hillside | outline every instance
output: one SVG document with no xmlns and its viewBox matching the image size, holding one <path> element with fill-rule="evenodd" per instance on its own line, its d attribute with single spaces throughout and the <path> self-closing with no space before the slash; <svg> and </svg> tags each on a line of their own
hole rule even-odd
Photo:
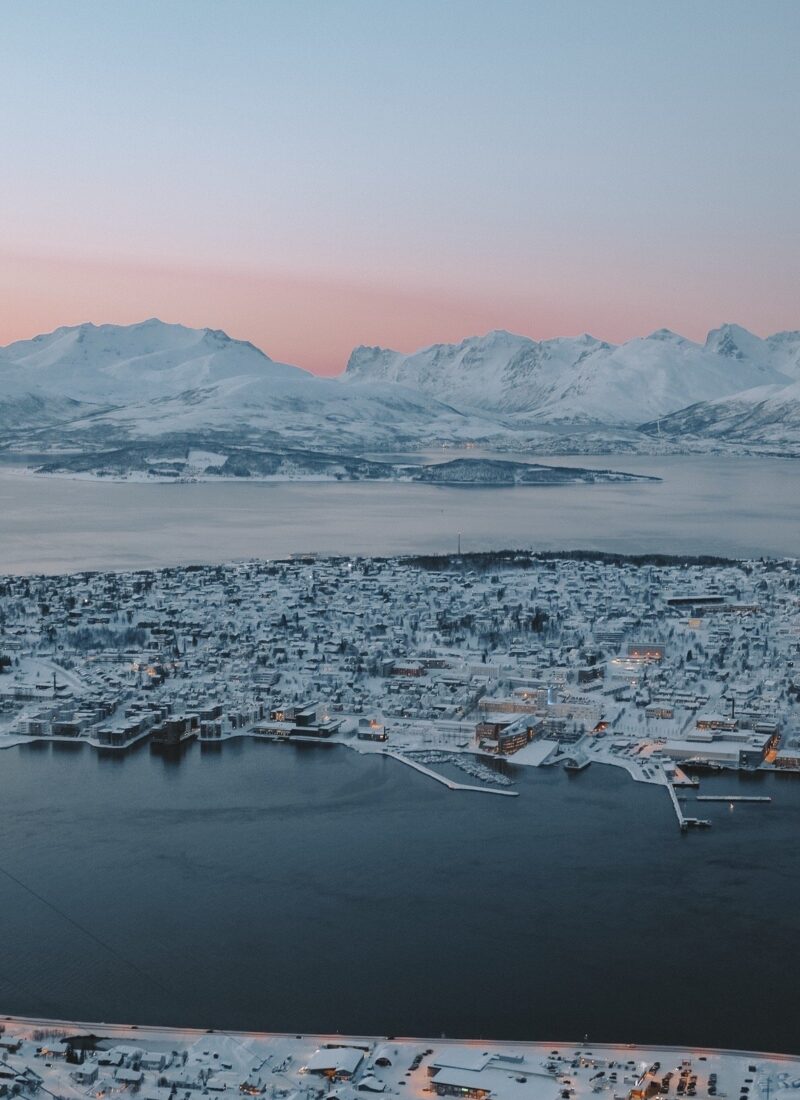
<svg viewBox="0 0 800 1100">
<path fill-rule="evenodd" d="M 643 425 L 642 431 L 662 438 L 719 440 L 746 445 L 756 440 L 777 450 L 784 449 L 788 452 L 795 448 L 800 438 L 800 381 L 787 386 L 769 386 L 759 387 L 714 401 L 697 403 L 657 422 Z"/>
</svg>

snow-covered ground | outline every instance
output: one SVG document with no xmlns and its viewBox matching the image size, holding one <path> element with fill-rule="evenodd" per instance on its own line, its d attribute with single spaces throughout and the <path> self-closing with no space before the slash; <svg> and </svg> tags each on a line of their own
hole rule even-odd
<svg viewBox="0 0 800 1100">
<path fill-rule="evenodd" d="M 682 1100 L 738 1100 L 791 1100 L 800 1085 L 800 1058 L 788 1055 L 693 1048 L 597 1044 L 587 1041 L 516 1042 L 333 1035 L 302 1035 L 174 1029 L 100 1023 L 5 1018 L 0 1039 L 0 1070 L 6 1087 L 23 1100 L 49 1095 L 69 1100 L 132 1096 L 152 1100 L 226 1094 L 284 1100 L 347 1100 L 378 1095 L 424 1100 L 437 1094 L 508 1100 L 635 1100 L 643 1096 Z"/>
</svg>

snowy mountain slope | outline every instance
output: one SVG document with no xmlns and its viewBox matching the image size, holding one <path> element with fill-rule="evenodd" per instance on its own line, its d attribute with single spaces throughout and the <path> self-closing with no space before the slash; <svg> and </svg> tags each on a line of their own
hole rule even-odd
<svg viewBox="0 0 800 1100">
<path fill-rule="evenodd" d="M 489 441 L 503 433 L 495 418 L 457 410 L 423 394 L 397 386 L 366 384 L 350 390 L 333 379 L 309 377 L 276 381 L 271 377 L 236 377 L 150 401 L 126 405 L 87 419 L 72 421 L 68 430 L 72 435 L 113 436 L 129 439 L 152 439 L 170 435 L 233 433 L 252 441 L 264 436 L 292 445 L 360 449 L 398 443 L 412 444 L 437 438 L 452 440 L 480 438 Z"/>
<path fill-rule="evenodd" d="M 375 348 L 358 348 L 352 354 L 344 377 L 352 383 L 370 379 L 400 382 L 457 405 L 493 409 L 507 414 L 532 413 L 542 422 L 602 423 L 629 427 L 700 401 L 710 400 L 764 384 L 788 384 L 793 376 L 776 365 L 792 358 L 767 347 L 760 356 L 722 354 L 664 329 L 616 347 L 587 336 L 538 342 L 499 331 L 455 345 L 435 345 L 408 356 Z"/>
<path fill-rule="evenodd" d="M 668 438 L 704 438 L 732 443 L 755 444 L 796 449 L 800 444 L 800 380 L 787 386 L 769 386 L 759 387 L 715 401 L 698 403 L 653 423 L 642 425 L 642 432 Z"/>
<path fill-rule="evenodd" d="M 17 431 L 45 426 L 68 421 L 92 411 L 94 406 L 62 396 L 49 394 L 36 387 L 32 388 L 20 383 L 4 379 L 0 374 L 0 431 Z"/>
</svg>

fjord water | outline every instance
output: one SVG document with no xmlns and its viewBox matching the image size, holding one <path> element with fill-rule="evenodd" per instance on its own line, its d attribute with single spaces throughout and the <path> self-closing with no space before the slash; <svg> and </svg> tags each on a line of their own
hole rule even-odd
<svg viewBox="0 0 800 1100">
<path fill-rule="evenodd" d="M 0 466 L 0 573 L 66 572 L 84 569 L 122 569 L 259 557 L 283 557 L 300 552 L 376 555 L 455 551 L 459 533 L 464 551 L 507 548 L 562 549 L 585 548 L 627 553 L 713 554 L 731 557 L 790 556 L 797 555 L 800 506 L 797 460 L 720 456 L 619 456 L 545 458 L 551 464 L 615 469 L 661 477 L 663 481 L 550 487 L 488 488 L 389 483 L 249 483 L 145 484 L 36 478 Z"/>
<path fill-rule="evenodd" d="M 63 1018 L 288 1031 L 473 1036 L 573 1041 L 583 1038 L 799 1051 L 795 954 L 800 940 L 800 884 L 797 873 L 796 832 L 800 785 L 789 777 L 709 777 L 705 793 L 770 793 L 772 804 L 703 804 L 713 829 L 682 836 L 665 792 L 633 783 L 622 772 L 596 765 L 572 778 L 560 769 L 513 769 L 520 798 L 452 793 L 389 758 L 359 756 L 346 748 L 233 741 L 213 748 L 192 744 L 178 757 L 159 756 L 146 745 L 124 757 L 98 754 L 87 747 L 41 744 L 2 751 L 3 811 L 0 817 L 0 1002 L 5 1012 Z"/>
</svg>

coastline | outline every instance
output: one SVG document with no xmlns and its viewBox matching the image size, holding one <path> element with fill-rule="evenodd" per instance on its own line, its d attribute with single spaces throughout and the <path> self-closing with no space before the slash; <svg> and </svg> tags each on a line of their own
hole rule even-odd
<svg viewBox="0 0 800 1100">
<path fill-rule="evenodd" d="M 244 1064 L 276 1047 L 283 1057 L 284 1069 L 271 1069 L 285 1077 L 308 1074 L 302 1055 L 315 1048 L 333 1052 L 354 1048 L 364 1056 L 361 1068 L 339 1079 L 355 1080 L 375 1073 L 374 1059 L 388 1054 L 391 1046 L 399 1061 L 424 1045 L 431 1070 L 460 1050 L 464 1059 L 487 1058 L 483 1068 L 463 1069 L 474 1078 L 492 1073 L 492 1058 L 499 1057 L 507 1070 L 524 1064 L 527 1078 L 536 1077 L 531 1094 L 540 1096 L 544 1080 L 557 1087 L 562 1076 L 569 1074 L 580 1098 L 583 1085 L 590 1092 L 621 1095 L 606 1082 L 599 1086 L 594 1083 L 605 1074 L 596 1072 L 601 1065 L 624 1068 L 635 1079 L 635 1088 L 671 1064 L 666 1059 L 681 1058 L 681 1065 L 719 1062 L 735 1073 L 751 1073 L 759 1077 L 760 1092 L 769 1077 L 771 1097 L 789 1096 L 797 1090 L 796 1080 L 788 1081 L 787 1067 L 800 1075 L 800 1054 L 693 1045 L 591 1041 L 589 1036 L 570 1040 L 511 1040 L 447 1036 L 381 1035 L 260 1031 L 233 1031 L 226 1029 L 55 1019 L 44 1016 L 2 1015 L 0 1041 L 8 1048 L 9 1041 L 56 1038 L 66 1041 L 90 1037 L 98 1049 L 123 1040 L 129 1057 L 140 1045 L 172 1043 L 175 1055 L 219 1040 L 240 1044 Z M 70 1069 L 70 1063 L 57 1063 L 55 1053 L 48 1068 Z M 412 1080 L 406 1097 L 416 1091 L 417 1081 Z M 394 1092 L 388 1080 L 381 1091 Z M 635 1092 L 624 1087 L 629 1081 L 618 1084 L 618 1090 Z M 261 1065 L 268 1064 L 271 1056 L 268 1052 Z M 423 1080 L 435 1075 L 418 1075 Z M 485 1096 L 496 1095 L 491 1088 Z"/>
</svg>

